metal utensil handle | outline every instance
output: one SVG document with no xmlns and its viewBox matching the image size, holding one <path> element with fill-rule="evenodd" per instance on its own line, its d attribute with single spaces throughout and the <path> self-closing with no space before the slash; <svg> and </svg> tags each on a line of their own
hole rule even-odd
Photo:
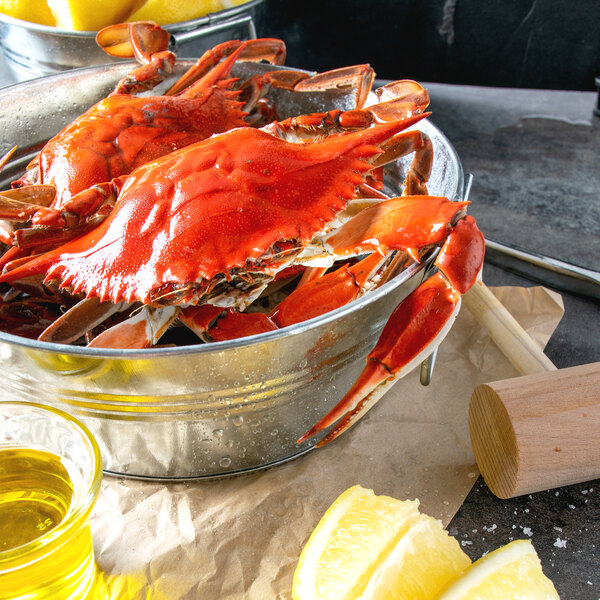
<svg viewBox="0 0 600 600">
<path fill-rule="evenodd" d="M 491 239 L 486 237 L 486 249 L 493 251 L 486 256 L 492 262 L 535 280 L 577 295 L 581 295 L 598 300 L 600 296 L 600 274 L 595 271 L 588 269 L 560 260 Z M 499 260 L 493 257 L 494 251 L 514 261 L 509 265 L 507 261 Z M 543 273 L 536 273 L 534 269 L 541 269 Z"/>
<path fill-rule="evenodd" d="M 256 30 L 254 22 L 251 15 L 243 15 L 234 19 L 207 25 L 190 31 L 171 34 L 175 51 L 182 45 L 213 34 L 220 33 L 239 27 L 248 27 L 248 39 L 256 39 Z"/>
</svg>

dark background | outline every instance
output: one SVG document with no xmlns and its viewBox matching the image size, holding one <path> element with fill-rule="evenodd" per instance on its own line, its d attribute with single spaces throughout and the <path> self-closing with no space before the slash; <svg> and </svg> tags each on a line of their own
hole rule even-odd
<svg viewBox="0 0 600 600">
<path fill-rule="evenodd" d="M 600 76 L 600 0 L 363 0 L 266 0 L 258 20 L 258 35 L 283 38 L 288 46 L 288 65 L 320 71 L 351 64 L 370 63 L 381 79 L 411 78 L 423 81 L 492 86 L 573 90 L 594 90 L 594 77 Z"/>
</svg>

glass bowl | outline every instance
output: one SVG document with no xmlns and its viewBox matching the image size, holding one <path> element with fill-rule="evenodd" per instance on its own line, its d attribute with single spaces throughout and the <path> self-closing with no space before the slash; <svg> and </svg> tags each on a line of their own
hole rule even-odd
<svg viewBox="0 0 600 600">
<path fill-rule="evenodd" d="M 32 403 L 0 402 L 0 600 L 46 600 L 55 599 L 72 600 L 91 597 L 96 572 L 90 526 L 90 514 L 99 493 L 102 474 L 102 464 L 99 448 L 88 429 L 76 419 L 58 409 Z"/>
</svg>

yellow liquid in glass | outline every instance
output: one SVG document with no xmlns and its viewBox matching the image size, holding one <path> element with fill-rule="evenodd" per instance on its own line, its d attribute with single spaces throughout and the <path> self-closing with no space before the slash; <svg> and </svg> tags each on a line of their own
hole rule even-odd
<svg viewBox="0 0 600 600">
<path fill-rule="evenodd" d="M 73 487 L 67 471 L 58 456 L 44 451 L 27 448 L 0 450 L 0 551 L 12 549 L 32 541 L 48 532 L 61 522 L 67 513 L 73 497 Z"/>
<path fill-rule="evenodd" d="M 74 523 L 72 527 L 54 536 L 51 533 L 67 515 L 75 496 L 73 484 L 65 467 L 58 456 L 46 451 L 22 447 L 0 448 L 0 600 L 23 598 L 30 600 L 65 599 L 86 598 L 95 574 L 91 534 L 87 518 Z"/>
</svg>

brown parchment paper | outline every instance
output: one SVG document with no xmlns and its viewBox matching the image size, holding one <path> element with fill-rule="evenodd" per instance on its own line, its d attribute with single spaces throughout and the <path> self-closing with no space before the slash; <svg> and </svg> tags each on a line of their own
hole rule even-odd
<svg viewBox="0 0 600 600">
<path fill-rule="evenodd" d="M 470 447 L 467 414 L 471 390 L 480 383 L 518 375 L 464 306 L 447 338 L 440 347 L 432 383 L 427 388 L 420 385 L 416 371 L 399 380 L 378 403 L 355 427 L 331 444 L 277 468 L 227 479 L 173 484 L 144 482 L 105 476 L 99 498 L 91 519 L 96 557 L 100 572 L 96 598 L 117 599 L 291 599 L 292 576 L 300 552 L 310 533 L 332 501 L 348 487 L 357 484 L 400 499 L 420 499 L 422 511 L 438 518 L 447 526 L 479 475 Z M 563 315 L 561 296 L 542 288 L 494 288 L 500 300 L 543 348 Z"/>
</svg>

